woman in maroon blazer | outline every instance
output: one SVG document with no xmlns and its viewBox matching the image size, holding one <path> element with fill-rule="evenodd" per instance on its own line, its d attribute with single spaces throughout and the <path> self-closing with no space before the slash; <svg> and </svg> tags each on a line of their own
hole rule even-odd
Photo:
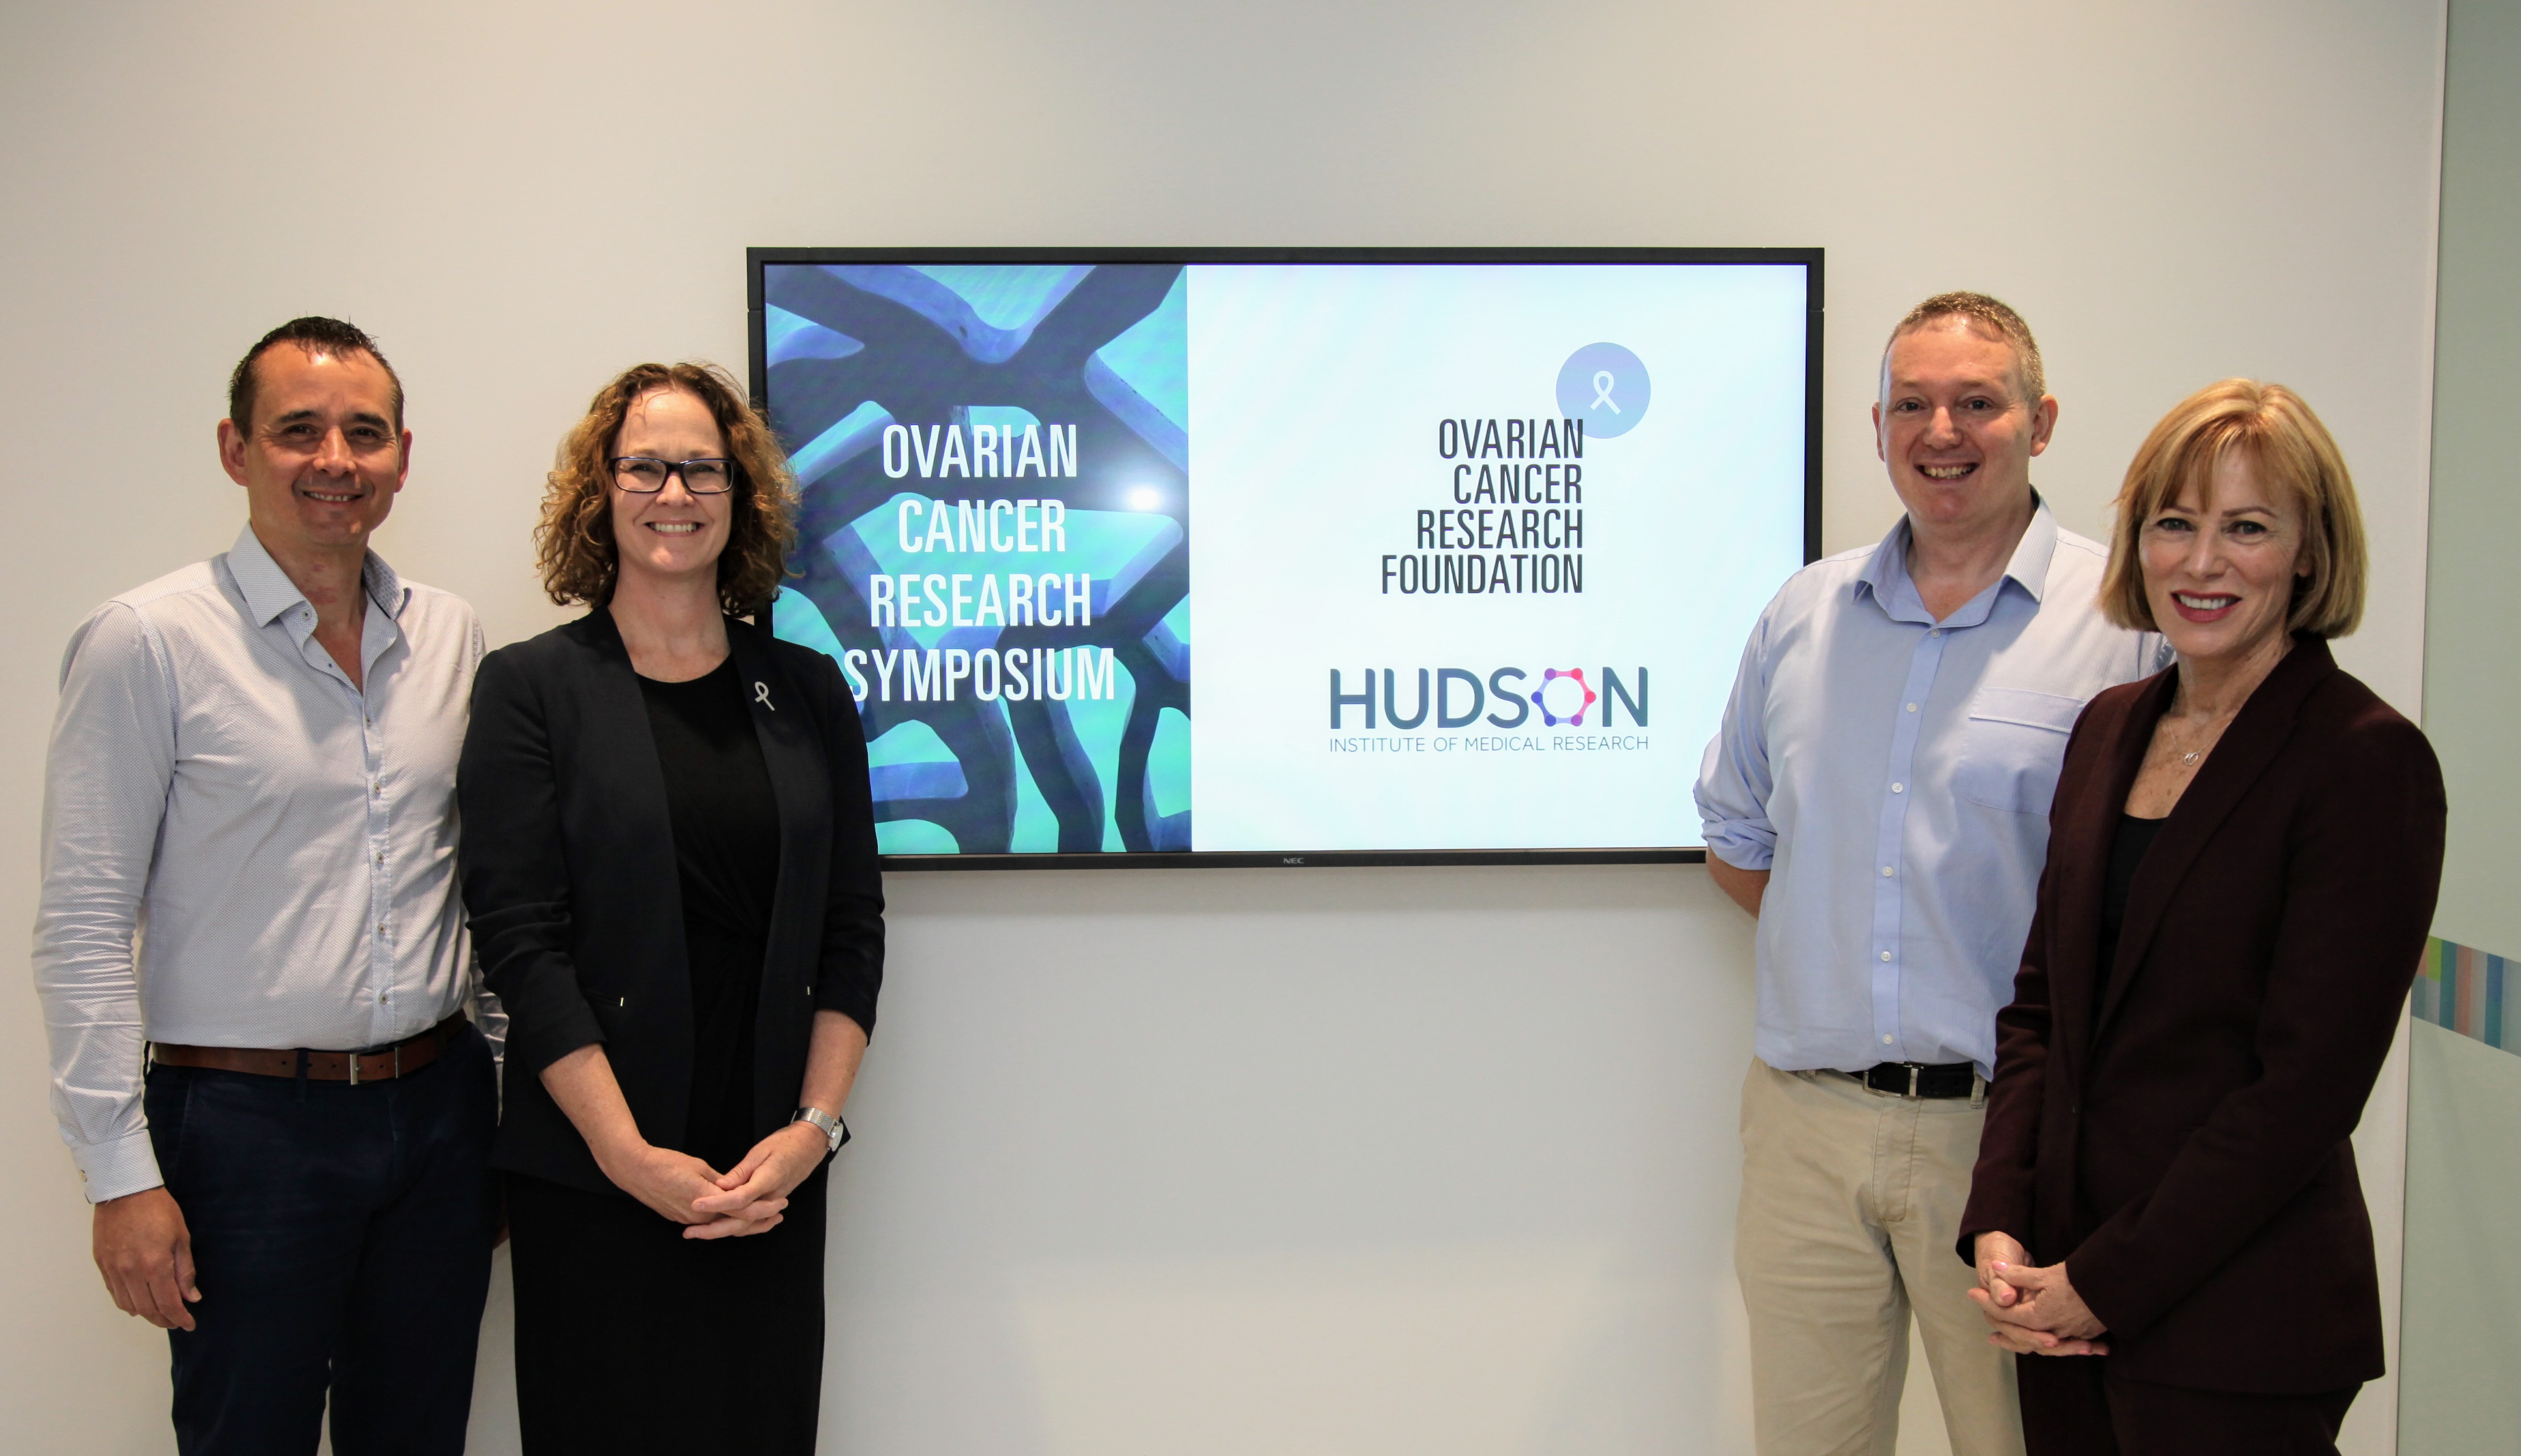
<svg viewBox="0 0 2521 1456">
<path fill-rule="evenodd" d="M 2438 765 L 2421 732 L 2334 663 L 2325 640 L 2352 631 L 2361 611 L 2365 555 L 2353 486 L 2335 444 L 2306 404 L 2279 387 L 2233 379 L 2192 394 L 2160 422 L 2129 469 L 2101 605 L 2121 626 L 2163 630 L 2179 656 L 2176 668 L 2095 697 L 2071 737 L 2051 812 L 2051 846 L 2013 1004 L 1998 1016 L 1998 1052 L 1982 1147 L 1959 1241 L 1996 1342 L 2016 1351 L 2027 1448 L 2035 1456 L 2068 1453 L 2327 1452 L 2361 1383 L 2382 1374 L 2381 1314 L 2370 1229 L 2349 1141 L 2395 1031 L 2431 920 L 2443 852 L 2445 802 Z"/>
</svg>

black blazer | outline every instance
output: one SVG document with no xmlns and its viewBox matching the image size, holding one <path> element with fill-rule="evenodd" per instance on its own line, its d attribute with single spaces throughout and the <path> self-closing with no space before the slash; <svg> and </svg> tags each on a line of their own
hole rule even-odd
<svg viewBox="0 0 2521 1456">
<path fill-rule="evenodd" d="M 681 1141 L 691 1082 L 691 1004 L 677 868 L 665 785 L 640 688 L 612 616 L 600 608 L 580 619 L 488 655 L 479 668 L 458 778 L 463 889 L 479 960 L 508 1015 L 503 1114 L 494 1165 L 591 1191 L 615 1191 L 538 1075 L 552 1061 L 600 1041 L 644 1137 L 661 1146 Z M 726 626 L 780 812 L 780 856 L 756 1029 L 753 1117 L 756 1138 L 787 1122 L 798 1102 L 815 1010 L 839 1010 L 872 1032 L 884 960 L 883 909 L 864 740 L 851 695 L 832 659 L 731 617 Z"/>
<path fill-rule="evenodd" d="M 1995 1076 L 1958 1251 L 1968 1260 L 1977 1233 L 2000 1230 L 2024 1241 L 2039 1263 L 2064 1260 L 2072 1283 L 2108 1329 L 2113 1367 L 2133 1379 L 2201 1389 L 2306 1394 L 2344 1388 L 2382 1374 L 2381 1314 L 2369 1222 L 2349 1141 L 2393 1038 L 2431 921 L 2443 858 L 2446 803 L 2438 763 L 2420 731 L 2335 664 L 2324 641 L 2302 636 L 2237 714 L 2158 833 L 2132 883 L 2117 957 L 2095 1005 L 2102 893 L 2113 834 L 2156 724 L 2174 697 L 2176 671 L 2108 690 L 2091 701 L 2069 742 L 2052 810 L 2050 849 L 2013 1004 L 1999 1014 Z"/>
</svg>

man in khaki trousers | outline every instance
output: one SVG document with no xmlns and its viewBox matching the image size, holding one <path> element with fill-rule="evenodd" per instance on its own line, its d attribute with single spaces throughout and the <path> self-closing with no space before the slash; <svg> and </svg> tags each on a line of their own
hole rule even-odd
<svg viewBox="0 0 2521 1456">
<path fill-rule="evenodd" d="M 1891 1456 L 1914 1311 L 1955 1456 L 2020 1456 L 2022 1439 L 2011 1365 L 1965 1296 L 1975 1277 L 1952 1253 L 1978 1147 L 1996 1010 L 2008 1002 L 2045 852 L 2047 810 L 2069 733 L 2085 703 L 2103 688 L 2154 672 L 2167 660 L 2160 639 L 2112 628 L 2095 608 L 2106 550 L 2060 528 L 2029 479 L 2058 414 L 2032 335 L 2012 308 L 1979 294 L 1948 294 L 1921 302 L 1891 334 L 1874 413 L 1878 448 L 1906 515 L 1881 543 L 1816 562 L 1791 577 L 1757 624 L 1696 790 L 1715 882 L 1759 920 L 1757 1050 L 1743 1092 L 1744 1167 L 1735 1259 L 1750 1322 L 1757 1446 L 1764 1456 Z"/>
</svg>

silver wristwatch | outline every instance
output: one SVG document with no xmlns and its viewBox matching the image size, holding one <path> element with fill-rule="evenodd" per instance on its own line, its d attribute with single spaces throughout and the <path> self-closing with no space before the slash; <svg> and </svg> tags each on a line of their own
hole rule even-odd
<svg viewBox="0 0 2521 1456">
<path fill-rule="evenodd" d="M 836 1154 L 852 1136 L 845 1120 L 811 1107 L 801 1107 L 792 1115 L 792 1122 L 808 1122 L 824 1135 L 828 1142 L 827 1155 Z"/>
</svg>

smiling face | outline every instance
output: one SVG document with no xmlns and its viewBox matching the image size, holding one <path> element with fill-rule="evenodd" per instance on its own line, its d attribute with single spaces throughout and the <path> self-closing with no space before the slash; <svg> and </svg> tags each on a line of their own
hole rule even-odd
<svg viewBox="0 0 2521 1456">
<path fill-rule="evenodd" d="M 699 573 L 714 584 L 717 561 L 728 542 L 732 493 L 692 495 L 677 471 L 658 493 L 639 494 L 609 485 L 612 521 L 622 579 L 645 578 L 650 585 L 681 582 Z M 679 388 L 649 391 L 631 404 L 610 453 L 614 456 L 643 456 L 670 462 L 726 456 L 725 440 L 706 402 Z"/>
<path fill-rule="evenodd" d="M 2253 460 L 2237 449 L 2223 456 L 2204 490 L 2193 479 L 2141 525 L 2141 560 L 2146 597 L 2155 621 L 2184 660 L 2242 660 L 2270 646 L 2286 632 L 2296 579 L 2310 573 L 2302 514 L 2292 502 L 2265 488 Z"/>
<path fill-rule="evenodd" d="M 373 356 L 363 352 L 314 353 L 286 342 L 267 349 L 254 362 L 253 421 L 221 420 L 218 434 L 222 464 L 233 480 L 249 489 L 250 517 L 258 537 L 276 554 L 366 548 L 371 534 L 387 518 L 407 475 L 411 433 L 394 426 L 392 378 Z"/>
<path fill-rule="evenodd" d="M 1896 339 L 1885 356 L 1882 397 L 1873 410 L 1878 451 L 1916 528 L 1963 534 L 2015 521 L 2031 508 L 2030 460 L 2046 449 L 2058 408 L 2053 396 L 2030 397 L 2013 347 L 2001 338 L 1980 333 L 1964 315 L 1939 317 Z"/>
</svg>

